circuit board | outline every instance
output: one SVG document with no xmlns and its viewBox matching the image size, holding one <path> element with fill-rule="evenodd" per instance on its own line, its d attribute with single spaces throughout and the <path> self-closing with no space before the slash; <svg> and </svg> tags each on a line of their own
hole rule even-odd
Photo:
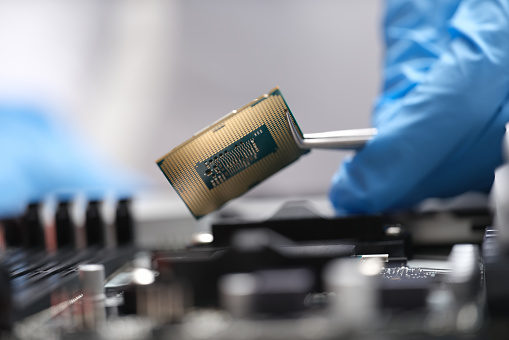
<svg viewBox="0 0 509 340">
<path fill-rule="evenodd" d="M 163 173 L 195 217 L 199 218 L 217 209 L 230 200 L 241 195 L 284 167 L 296 160 L 307 151 L 299 148 L 292 137 L 285 115 L 289 111 L 296 128 L 300 130 L 278 87 L 239 109 L 234 111 L 202 130 L 158 160 L 157 163 Z"/>
</svg>

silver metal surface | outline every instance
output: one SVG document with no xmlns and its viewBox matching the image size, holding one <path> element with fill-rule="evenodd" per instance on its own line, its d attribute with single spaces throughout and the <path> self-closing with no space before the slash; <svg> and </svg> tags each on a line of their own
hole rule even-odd
<svg viewBox="0 0 509 340">
<path fill-rule="evenodd" d="M 297 145 L 302 149 L 313 149 L 320 148 L 325 149 L 348 150 L 356 150 L 360 149 L 377 134 L 377 129 L 373 128 L 332 131 L 320 133 L 305 134 L 301 137 L 291 118 L 289 112 L 286 112 L 286 117 L 293 137 Z"/>
<path fill-rule="evenodd" d="M 104 265 L 100 264 L 84 264 L 79 266 L 79 275 L 82 291 L 85 299 L 92 299 L 96 300 L 105 298 L 104 292 L 104 288 L 105 272 Z"/>
</svg>

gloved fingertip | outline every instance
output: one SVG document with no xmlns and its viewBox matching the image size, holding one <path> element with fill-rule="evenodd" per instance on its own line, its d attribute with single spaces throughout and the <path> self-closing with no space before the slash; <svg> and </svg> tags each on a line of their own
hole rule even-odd
<svg viewBox="0 0 509 340">
<path fill-rule="evenodd" d="M 355 185 L 348 175 L 348 171 L 346 168 L 347 163 L 343 163 L 333 177 L 329 193 L 329 199 L 337 214 L 342 215 L 367 214 L 373 212 L 372 204 L 367 198 L 367 193 Z"/>
</svg>

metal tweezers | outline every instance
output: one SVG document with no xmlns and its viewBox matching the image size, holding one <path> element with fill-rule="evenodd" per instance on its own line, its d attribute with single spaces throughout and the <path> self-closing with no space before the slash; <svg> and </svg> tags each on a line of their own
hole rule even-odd
<svg viewBox="0 0 509 340">
<path fill-rule="evenodd" d="M 333 131 L 319 133 L 303 134 L 303 138 L 297 129 L 289 112 L 286 110 L 286 117 L 292 136 L 299 148 L 306 150 L 319 148 L 324 149 L 349 150 L 356 150 L 360 149 L 377 134 L 377 129 L 375 128 L 345 130 Z"/>
</svg>

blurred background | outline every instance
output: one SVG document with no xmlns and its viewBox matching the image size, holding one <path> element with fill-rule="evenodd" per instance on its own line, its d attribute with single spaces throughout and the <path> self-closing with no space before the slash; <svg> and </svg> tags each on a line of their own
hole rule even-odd
<svg viewBox="0 0 509 340">
<path fill-rule="evenodd" d="M 60 121 L 89 148 L 121 169 L 129 169 L 148 179 L 149 187 L 178 197 L 155 164 L 157 159 L 210 123 L 279 85 L 304 133 L 370 127 L 370 111 L 380 84 L 381 46 L 381 2 L 373 0 L 212 0 L 168 0 L 64 1 L 0 0 L 0 101 L 24 101 L 43 106 L 45 113 Z M 348 152 L 314 151 L 263 183 L 247 194 L 251 197 L 310 195 L 326 195 L 331 177 Z"/>
</svg>

